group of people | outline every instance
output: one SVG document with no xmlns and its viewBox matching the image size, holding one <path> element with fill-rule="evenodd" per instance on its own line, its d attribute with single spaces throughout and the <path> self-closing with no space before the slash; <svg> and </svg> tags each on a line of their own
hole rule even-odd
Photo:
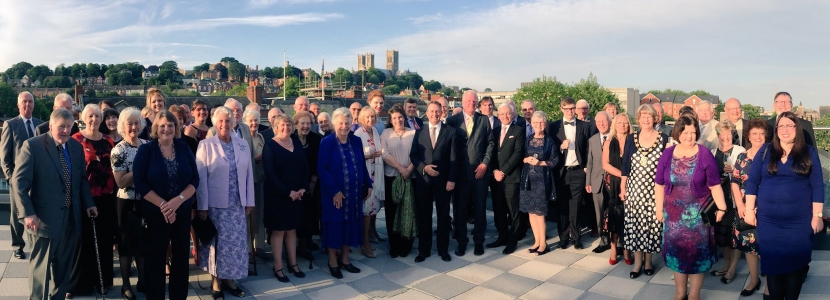
<svg viewBox="0 0 830 300">
<path fill-rule="evenodd" d="M 117 112 L 111 103 L 87 104 L 80 113 L 83 129 L 76 127 L 71 95 L 58 95 L 47 123 L 32 117 L 34 98 L 28 91 L 17 96 L 20 116 L 5 122 L 0 143 L 3 172 L 10 184 L 14 257 L 25 260 L 23 232 L 32 248 L 30 263 L 31 298 L 60 299 L 107 289 L 113 285 L 113 251 L 118 251 L 124 299 L 135 299 L 135 293 L 146 293 L 148 299 L 165 299 L 165 278 L 169 278 L 167 298 L 186 299 L 190 255 L 198 266 L 212 275 L 212 298 L 223 299 L 226 291 L 239 298 L 246 295 L 234 282 L 249 275 L 248 264 L 257 258 L 274 260 L 272 273 L 280 282 L 290 282 L 289 276 L 306 277 L 296 260 L 321 246 L 328 255 L 328 270 L 334 278 L 362 271 L 348 261 L 352 246 L 369 258 L 378 257 L 372 244 L 385 240 L 376 232 L 376 215 L 384 207 L 390 257 L 406 257 L 416 250 L 416 264 L 430 258 L 435 237 L 439 259 L 451 262 L 449 238 L 457 240 L 456 256 L 465 256 L 469 245 L 468 223 L 472 224 L 473 255 L 482 255 L 486 248 L 501 248 L 504 254 L 514 253 L 530 229 L 534 242 L 527 252 L 542 256 L 553 250 L 546 237 L 546 220 L 556 221 L 560 249 L 584 247 L 581 238 L 584 227 L 601 240 L 593 252 L 610 251 L 609 263 L 615 265 L 620 258 L 633 267 L 630 278 L 655 274 L 652 254 L 661 253 L 666 266 L 674 272 L 677 299 L 699 299 L 704 276 L 708 272 L 727 284 L 734 280 L 740 253 L 746 253 L 751 279 L 742 295 L 749 296 L 761 287 L 760 270 L 768 276 L 764 294 L 773 299 L 796 299 L 809 266 L 813 235 L 822 229 L 823 181 L 811 125 L 791 114 L 792 97 L 783 91 L 775 96 L 776 119 L 743 119 L 739 100 L 732 98 L 724 103 L 728 118 L 717 122 L 711 102 L 682 108 L 674 126 L 664 124 L 662 104 L 643 104 L 632 114 L 639 130 L 610 102 L 592 118 L 588 101 L 562 98 L 559 105 L 563 118 L 552 121 L 529 100 L 496 105 L 492 98 L 465 91 L 459 112 L 452 114 L 445 98 L 427 103 L 424 119 L 418 116 L 418 100 L 411 99 L 386 109 L 383 92 L 370 91 L 365 108 L 358 101 L 327 114 L 303 96 L 295 100 L 293 118 L 274 107 L 267 114 L 269 126 L 260 125 L 260 106 L 228 99 L 223 106 L 211 107 L 200 99 L 189 105 L 169 105 L 160 89 L 147 90 L 145 112 L 129 106 Z M 485 239 L 488 190 L 498 237 L 488 243 Z M 201 228 L 209 220 L 216 233 L 204 239 Z M 722 269 L 713 270 L 719 249 L 725 260 Z M 138 274 L 135 292 L 130 281 L 133 260 Z M 433 228 L 433 211 L 437 212 L 437 228 Z M 322 246 L 311 242 L 319 234 Z M 270 243 L 271 257 L 262 249 Z"/>
</svg>

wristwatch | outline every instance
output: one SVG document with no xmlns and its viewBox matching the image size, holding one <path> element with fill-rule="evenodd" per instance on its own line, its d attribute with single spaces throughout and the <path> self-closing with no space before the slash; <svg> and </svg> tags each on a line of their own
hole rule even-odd
<svg viewBox="0 0 830 300">
<path fill-rule="evenodd" d="M 823 213 L 821 212 L 817 213 L 812 214 L 815 216 L 813 217 L 823 218 Z"/>
<path fill-rule="evenodd" d="M 183 197 L 184 196 L 180 194 L 177 196 L 181 199 L 180 200 L 184 201 L 186 199 Z"/>
</svg>

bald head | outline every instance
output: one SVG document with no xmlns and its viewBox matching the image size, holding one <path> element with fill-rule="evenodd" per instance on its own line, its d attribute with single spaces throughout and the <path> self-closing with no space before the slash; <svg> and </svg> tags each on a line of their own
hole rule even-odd
<svg viewBox="0 0 830 300">
<path fill-rule="evenodd" d="M 449 109 L 448 102 L 446 98 L 445 97 L 441 97 L 436 100 L 435 101 L 441 104 L 441 108 L 442 114 L 440 119 L 444 119 L 448 117 Z"/>
<path fill-rule="evenodd" d="M 303 111 L 308 112 L 309 110 L 309 102 L 308 98 L 304 96 L 299 96 L 301 97 L 296 98 L 295 102 L 293 106 L 295 112 Z"/>
<path fill-rule="evenodd" d="M 724 110 L 727 114 L 727 119 L 734 124 L 739 121 L 742 117 L 742 111 L 741 104 L 739 100 L 735 98 L 729 98 L 724 104 Z"/>
<path fill-rule="evenodd" d="M 267 117 L 269 121 L 269 124 L 274 124 L 277 116 L 282 114 L 282 112 L 279 108 L 273 107 L 275 108 L 271 108 L 268 112 Z"/>
</svg>

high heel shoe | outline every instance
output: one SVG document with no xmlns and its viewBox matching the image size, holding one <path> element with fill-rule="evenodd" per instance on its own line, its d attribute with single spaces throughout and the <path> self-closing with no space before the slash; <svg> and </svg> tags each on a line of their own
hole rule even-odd
<svg viewBox="0 0 830 300">
<path fill-rule="evenodd" d="M 365 257 L 370 258 L 376 258 L 376 254 L 375 256 L 373 249 L 372 251 L 367 253 L 366 247 L 361 247 L 361 252 Z"/>
<path fill-rule="evenodd" d="M 611 265 L 615 265 L 619 262 L 617 260 L 613 259 L 609 259 L 609 264 Z"/>
<path fill-rule="evenodd" d="M 635 279 L 639 277 L 642 273 L 643 268 L 642 266 L 635 272 L 630 272 L 630 277 L 631 279 Z"/>
<path fill-rule="evenodd" d="M 528 253 L 537 253 L 537 252 L 540 247 L 534 247 L 536 248 L 532 248 L 528 249 Z"/>
<path fill-rule="evenodd" d="M 649 276 L 655 275 L 654 274 L 654 269 L 645 268 L 643 271 L 643 274 Z"/>
<path fill-rule="evenodd" d="M 761 285 L 760 277 L 759 279 L 758 277 L 758 282 L 754 288 L 746 289 L 741 291 L 740 295 L 743 296 L 750 296 L 754 294 L 754 292 L 759 290 Z"/>
<path fill-rule="evenodd" d="M 304 272 L 299 268 L 297 264 L 289 266 L 288 273 L 293 273 L 296 277 L 300 278 L 304 278 L 305 276 Z M 297 269 L 297 271 L 294 270 L 295 266 Z"/>
<path fill-rule="evenodd" d="M 333 277 L 338 279 L 342 279 L 343 277 L 341 270 L 338 263 L 338 266 L 332 267 L 333 266 L 329 266 L 330 272 Z"/>
<path fill-rule="evenodd" d="M 724 284 L 728 284 L 732 282 L 737 276 L 737 274 L 733 274 L 732 278 L 726 278 L 726 276 L 725 275 L 721 277 L 720 281 Z"/>
<path fill-rule="evenodd" d="M 226 282 L 222 281 L 221 286 L 222 290 L 226 290 L 230 292 L 230 294 L 236 297 L 242 298 L 245 297 L 245 293 L 242 289 L 237 286 L 234 288 L 230 288 L 230 287 Z"/>
<path fill-rule="evenodd" d="M 291 281 L 289 279 L 287 276 L 280 276 L 279 273 L 283 271 L 284 268 L 280 268 L 282 269 L 272 271 L 274 275 L 278 280 L 278 281 L 286 283 Z"/>
<path fill-rule="evenodd" d="M 726 274 L 728 272 L 726 271 L 712 270 L 709 274 L 712 276 L 722 276 Z"/>
<path fill-rule="evenodd" d="M 633 259 L 624 259 L 625 264 L 628 265 L 633 265 L 634 261 Z"/>
<path fill-rule="evenodd" d="M 220 290 L 221 291 L 212 290 L 212 291 L 211 295 L 212 299 L 216 300 L 216 299 L 220 298 L 224 299 L 224 293 Z"/>
<path fill-rule="evenodd" d="M 536 253 L 537 256 L 541 256 L 550 252 L 550 247 L 546 245 L 544 248 L 540 248 Z"/>
<path fill-rule="evenodd" d="M 360 273 L 361 270 L 353 265 L 354 264 L 345 264 L 338 260 L 338 265 L 343 269 L 351 273 Z"/>
</svg>

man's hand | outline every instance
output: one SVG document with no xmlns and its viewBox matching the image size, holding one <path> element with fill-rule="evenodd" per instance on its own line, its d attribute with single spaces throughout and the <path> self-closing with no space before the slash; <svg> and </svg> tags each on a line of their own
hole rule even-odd
<svg viewBox="0 0 830 300">
<path fill-rule="evenodd" d="M 91 217 L 97 217 L 98 214 L 97 207 L 93 207 L 95 206 L 88 208 L 86 211 L 88 216 Z"/>
<path fill-rule="evenodd" d="M 25 228 L 27 229 L 31 229 L 36 233 L 37 233 L 38 227 L 38 223 L 39 219 L 36 215 L 32 215 L 24 218 Z"/>
<path fill-rule="evenodd" d="M 446 186 L 446 190 L 448 191 L 452 191 L 454 189 L 455 185 L 455 183 L 453 182 L 448 181 Z"/>
<path fill-rule="evenodd" d="M 487 165 L 483 164 L 479 164 L 477 168 L 475 170 L 475 179 L 480 179 L 484 176 L 487 169 Z"/>
<path fill-rule="evenodd" d="M 591 185 L 586 185 L 585 188 L 586 192 L 590 194 L 591 192 L 592 194 L 592 189 Z"/>
<path fill-rule="evenodd" d="M 435 177 L 439 175 L 439 172 L 434 169 L 438 166 L 436 166 L 431 164 L 430 165 L 426 165 L 424 168 L 424 171 L 430 176 Z"/>
<path fill-rule="evenodd" d="M 504 177 L 504 173 L 499 170 L 494 170 L 493 174 L 496 181 L 499 182 L 503 181 Z"/>
<path fill-rule="evenodd" d="M 560 150 L 564 150 L 568 149 L 570 141 L 566 139 L 567 140 L 563 140 L 561 145 L 560 146 Z"/>
</svg>

